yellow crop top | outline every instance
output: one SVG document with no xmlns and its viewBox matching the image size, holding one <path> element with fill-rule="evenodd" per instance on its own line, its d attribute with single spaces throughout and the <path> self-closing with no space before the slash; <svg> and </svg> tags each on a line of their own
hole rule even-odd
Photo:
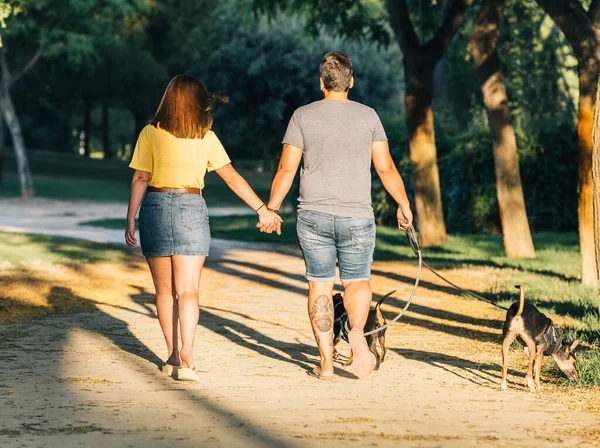
<svg viewBox="0 0 600 448">
<path fill-rule="evenodd" d="M 178 138 L 166 131 L 148 124 L 140 133 L 129 167 L 137 170 L 151 172 L 149 186 L 161 188 L 203 188 L 205 173 L 222 167 L 231 162 L 223 146 L 215 133 L 210 129 L 203 139 L 188 139 Z"/>
</svg>

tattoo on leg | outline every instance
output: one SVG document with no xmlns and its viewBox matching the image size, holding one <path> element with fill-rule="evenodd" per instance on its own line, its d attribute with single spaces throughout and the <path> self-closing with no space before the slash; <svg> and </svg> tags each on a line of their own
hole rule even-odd
<svg viewBox="0 0 600 448">
<path fill-rule="evenodd" d="M 325 295 L 319 295 L 315 300 L 311 309 L 310 316 L 314 334 L 317 345 L 320 345 L 320 338 L 317 332 L 328 332 L 329 346 L 333 346 L 333 328 L 334 310 L 331 298 Z"/>
<path fill-rule="evenodd" d="M 331 330 L 334 315 L 334 311 L 332 301 L 330 297 L 323 295 L 319 295 L 314 302 L 311 311 L 311 320 L 317 329 L 322 332 L 326 332 Z"/>
</svg>

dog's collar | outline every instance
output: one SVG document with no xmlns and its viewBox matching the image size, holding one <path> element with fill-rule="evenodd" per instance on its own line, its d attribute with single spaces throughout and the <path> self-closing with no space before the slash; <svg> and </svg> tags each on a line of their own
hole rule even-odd
<svg viewBox="0 0 600 448">
<path fill-rule="evenodd" d="M 556 354 L 559 350 L 562 344 L 563 336 L 563 331 L 555 326 L 551 320 L 549 320 L 549 325 L 545 332 L 538 336 L 535 341 L 537 345 L 546 344 L 546 347 L 544 351 L 544 356 L 550 356 Z"/>
</svg>

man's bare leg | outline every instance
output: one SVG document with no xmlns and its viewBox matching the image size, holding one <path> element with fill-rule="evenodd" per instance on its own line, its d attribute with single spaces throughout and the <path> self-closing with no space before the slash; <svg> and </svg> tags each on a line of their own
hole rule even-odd
<svg viewBox="0 0 600 448">
<path fill-rule="evenodd" d="M 344 298 L 344 306 L 347 310 L 350 327 L 350 332 L 348 336 L 349 341 L 352 348 L 353 362 L 352 364 L 354 373 L 360 378 L 364 378 L 373 372 L 374 366 L 372 355 L 368 348 L 366 340 L 363 334 L 364 327 L 367 320 L 372 298 L 372 291 L 369 281 L 363 281 L 349 282 L 343 283 L 345 291 Z"/>
<path fill-rule="evenodd" d="M 323 376 L 331 376 L 334 374 L 333 363 L 333 334 L 334 312 L 332 296 L 334 281 L 322 282 L 315 282 L 309 281 L 308 313 L 315 338 L 320 354 L 320 370 L 319 374 Z"/>
<path fill-rule="evenodd" d="M 344 291 L 344 295 L 343 299 L 345 308 L 347 312 L 350 326 L 350 329 L 357 328 L 363 329 L 366 323 L 372 299 L 372 293 L 370 281 L 357 281 L 353 282 L 343 283 Z"/>
</svg>

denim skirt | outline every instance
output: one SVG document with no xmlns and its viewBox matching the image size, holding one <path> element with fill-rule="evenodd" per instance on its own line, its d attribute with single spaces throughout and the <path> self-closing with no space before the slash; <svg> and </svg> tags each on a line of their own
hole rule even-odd
<svg viewBox="0 0 600 448">
<path fill-rule="evenodd" d="M 205 201 L 201 194 L 157 192 L 147 192 L 142 202 L 139 217 L 139 229 L 141 248 L 144 255 L 150 257 L 180 255 L 207 256 L 209 252 L 210 242 L 210 234 L 208 212 Z"/>
</svg>

